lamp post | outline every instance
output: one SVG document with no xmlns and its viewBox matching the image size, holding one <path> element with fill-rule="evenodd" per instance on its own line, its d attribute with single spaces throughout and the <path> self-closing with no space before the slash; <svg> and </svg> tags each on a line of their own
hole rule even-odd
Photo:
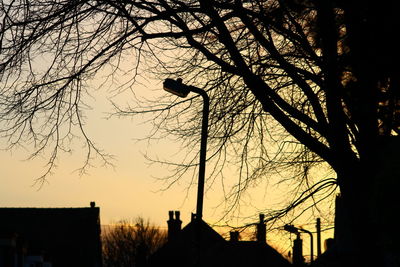
<svg viewBox="0 0 400 267">
<path fill-rule="evenodd" d="M 194 86 L 186 85 L 182 83 L 182 79 L 172 80 L 174 79 L 166 78 L 163 84 L 163 89 L 169 92 L 180 97 L 184 98 L 191 92 L 199 94 L 203 99 L 203 104 L 202 127 L 201 132 L 200 155 L 199 166 L 198 187 L 197 198 L 196 219 L 201 220 L 203 211 L 203 200 L 204 190 L 205 176 L 206 154 L 207 145 L 208 129 L 209 102 L 209 98 L 207 94 L 204 90 Z"/>
<path fill-rule="evenodd" d="M 311 232 L 307 230 L 300 228 L 300 231 L 302 231 L 308 234 L 309 234 L 310 238 L 310 251 L 311 249 L 310 257 L 310 261 L 312 265 L 313 261 L 313 236 Z"/>
</svg>

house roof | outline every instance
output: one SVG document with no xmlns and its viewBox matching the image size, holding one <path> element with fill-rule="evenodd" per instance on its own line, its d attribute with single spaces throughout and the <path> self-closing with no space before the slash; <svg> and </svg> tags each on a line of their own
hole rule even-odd
<svg viewBox="0 0 400 267">
<path fill-rule="evenodd" d="M 247 241 L 229 242 L 224 239 L 203 220 L 194 220 L 182 229 L 178 238 L 173 242 L 169 242 L 159 250 L 151 257 L 150 266 L 172 266 L 179 267 L 183 266 L 188 267 L 192 266 L 223 267 L 225 266 L 234 267 L 244 266 L 249 267 L 255 266 L 259 267 L 263 266 L 268 267 L 284 267 L 289 266 L 288 261 L 282 257 L 279 253 L 267 244 L 254 241 Z"/>
<path fill-rule="evenodd" d="M 201 266 L 214 267 L 240 267 L 244 266 L 249 267 L 287 267 L 291 266 L 287 260 L 278 252 L 266 243 L 255 241 L 237 241 L 235 242 L 226 242 L 222 244 L 219 244 L 209 249 L 204 261 Z"/>
<path fill-rule="evenodd" d="M 205 222 L 202 220 L 198 220 L 194 219 L 183 228 L 175 240 L 168 242 L 154 254 L 152 256 L 150 260 L 150 266 L 173 266 L 177 267 L 182 266 L 197 266 L 198 259 L 204 257 L 209 248 L 219 243 L 227 242 L 222 237 Z"/>
<path fill-rule="evenodd" d="M 49 257 L 55 267 L 60 266 L 100 266 L 101 260 L 100 226 L 99 217 L 99 208 L 93 207 L 87 208 L 0 208 L 0 236 L 4 237 L 16 234 L 19 241 L 23 243 L 31 254 L 43 254 Z M 99 264 L 93 265 L 94 261 Z"/>
<path fill-rule="evenodd" d="M 220 243 L 225 241 L 225 239 L 220 236 L 216 231 L 205 222 L 202 220 L 195 220 L 197 219 L 193 220 L 182 229 L 180 236 L 181 242 L 186 242 L 184 243 L 193 242 L 197 242 L 198 236 L 200 236 L 200 243 L 205 246 L 217 243 Z"/>
</svg>

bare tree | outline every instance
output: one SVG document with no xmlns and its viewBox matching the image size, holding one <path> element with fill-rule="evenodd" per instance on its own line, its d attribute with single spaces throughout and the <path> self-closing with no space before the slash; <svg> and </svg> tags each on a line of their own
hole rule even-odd
<svg viewBox="0 0 400 267">
<path fill-rule="evenodd" d="M 126 267 L 145 266 L 146 263 L 150 255 L 152 254 L 166 242 L 166 233 L 153 226 L 142 218 L 138 218 L 132 223 L 126 221 L 122 221 L 109 227 L 102 236 L 103 256 L 103 263 L 105 267 Z"/>
<path fill-rule="evenodd" d="M 214 175 L 220 174 L 223 165 L 232 160 L 239 168 L 239 178 L 232 192 L 234 202 L 244 190 L 270 173 L 296 169 L 298 182 L 307 191 L 299 190 L 298 195 L 338 183 L 341 193 L 342 211 L 347 219 L 346 229 L 353 233 L 340 242 L 344 255 L 351 255 L 356 262 L 360 260 L 362 250 L 377 257 L 363 262 L 364 266 L 377 264 L 385 258 L 395 257 L 397 248 L 394 236 L 387 230 L 392 218 L 390 214 L 397 200 L 391 189 L 397 186 L 396 171 L 386 174 L 381 174 L 397 165 L 393 148 L 399 130 L 397 50 L 395 46 L 396 4 L 391 2 L 292 0 L 226 1 L 189 0 L 87 1 L 2 1 L 0 14 L 2 31 L 0 37 L 1 111 L 2 133 L 14 144 L 27 140 L 35 143 L 37 153 L 53 142 L 53 152 L 50 163 L 72 134 L 71 127 L 76 124 L 87 141 L 89 154 L 95 148 L 84 132 L 81 117 L 81 96 L 88 89 L 85 82 L 106 66 L 110 66 L 110 76 L 116 75 L 123 60 L 128 56 L 132 63 L 131 74 L 133 83 L 140 60 L 145 59 L 156 75 L 184 77 L 185 81 L 207 89 L 211 99 L 210 144 L 209 159 L 215 162 Z M 192 142 L 196 139 L 199 101 L 196 97 L 170 104 L 162 102 L 129 112 L 158 111 L 157 129 Z M 338 176 L 334 184 L 331 179 L 319 181 L 310 186 L 307 173 L 315 166 L 325 161 Z M 183 164 L 178 164 L 175 178 L 195 165 L 193 157 Z M 365 233 L 371 229 L 377 229 L 371 240 L 366 240 Z"/>
</svg>

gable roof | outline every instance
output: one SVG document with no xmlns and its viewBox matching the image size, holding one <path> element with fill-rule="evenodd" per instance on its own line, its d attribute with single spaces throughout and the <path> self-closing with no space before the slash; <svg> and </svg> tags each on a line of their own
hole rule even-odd
<svg viewBox="0 0 400 267">
<path fill-rule="evenodd" d="M 88 266 L 101 266 L 101 252 L 100 231 L 99 208 L 93 207 L 88 208 L 0 208 L 0 236 L 4 237 L 16 234 L 19 240 L 26 245 L 29 253 L 38 255 L 43 254 L 49 257 L 54 267 Z"/>
<path fill-rule="evenodd" d="M 198 261 L 205 256 L 209 248 L 217 244 L 226 242 L 222 237 L 205 222 L 202 220 L 194 219 L 182 229 L 176 239 L 168 242 L 150 257 L 149 266 L 169 266 L 180 267 L 198 266 Z"/>
<path fill-rule="evenodd" d="M 200 235 L 200 243 L 205 246 L 217 243 L 225 242 L 225 239 L 220 235 L 211 227 L 205 222 L 201 220 L 194 219 L 188 224 L 183 228 L 180 234 L 180 242 L 184 242 L 186 244 L 189 242 L 197 242 Z"/>
</svg>

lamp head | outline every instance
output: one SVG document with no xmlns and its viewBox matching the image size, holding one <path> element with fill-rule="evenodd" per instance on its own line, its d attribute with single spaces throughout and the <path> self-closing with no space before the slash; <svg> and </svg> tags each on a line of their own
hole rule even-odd
<svg viewBox="0 0 400 267">
<path fill-rule="evenodd" d="M 284 226 L 284 230 L 285 230 L 291 233 L 297 234 L 299 233 L 299 229 L 296 227 L 292 225 L 287 224 Z"/>
<path fill-rule="evenodd" d="M 163 86 L 164 90 L 173 94 L 180 97 L 184 98 L 188 95 L 190 91 L 188 86 L 183 84 L 182 81 L 182 79 L 178 78 L 177 80 L 173 80 L 173 79 L 168 78 L 164 80 Z"/>
</svg>

